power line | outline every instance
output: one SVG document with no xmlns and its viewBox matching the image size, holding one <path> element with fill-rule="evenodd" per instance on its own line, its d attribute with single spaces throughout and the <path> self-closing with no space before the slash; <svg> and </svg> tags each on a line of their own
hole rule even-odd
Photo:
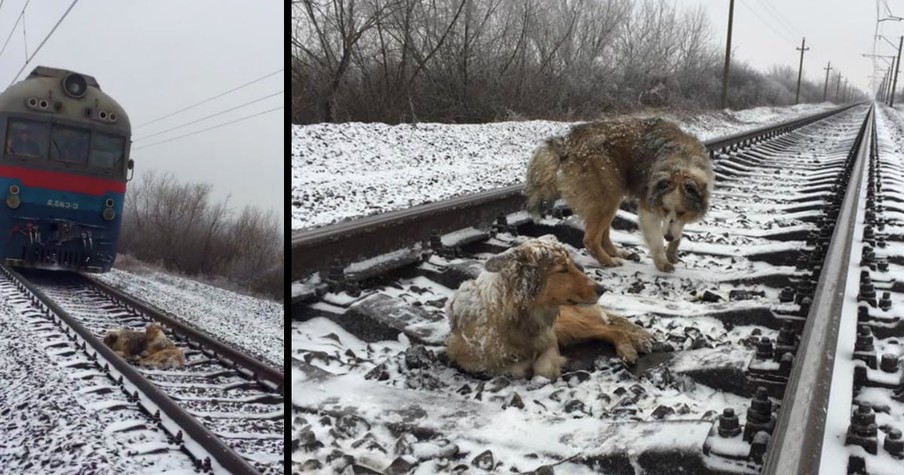
<svg viewBox="0 0 904 475">
<path fill-rule="evenodd" d="M 280 73 L 284 71 L 284 67 L 278 70 L 239 86 L 197 103 L 150 121 L 133 127 L 133 131 L 139 128 L 159 121 L 188 110 L 223 96 L 243 88 L 267 78 Z"/>
<path fill-rule="evenodd" d="M 784 19 L 780 12 L 771 4 L 769 0 L 763 0 L 762 5 L 767 12 L 772 14 L 772 16 L 778 20 L 780 26 L 784 27 L 787 32 L 791 33 L 795 38 L 798 34 L 794 27 Z"/>
<path fill-rule="evenodd" d="M 792 43 L 796 43 L 796 41 L 790 37 L 785 33 L 777 30 L 772 24 L 773 23 L 766 20 L 755 10 L 750 6 L 744 2 L 740 3 L 751 12 L 766 26 L 779 36 Z"/>
<path fill-rule="evenodd" d="M 203 117 L 198 119 L 151 134 L 135 140 L 135 142 L 141 141 L 151 137 L 157 136 L 195 123 L 227 113 L 232 111 L 266 99 L 283 93 L 283 91 L 277 91 L 277 92 L 267 95 L 228 109 Z"/>
<path fill-rule="evenodd" d="M 16 28 L 22 19 L 24 15 L 25 8 L 24 7 L 18 18 L 16 22 L 12 28 L 5 43 L 0 51 L 0 55 L 1 57 L 6 48 Z M 25 6 L 26 8 L 30 0 L 27 0 Z M 0 2 L 0 6 L 2 6 L 2 2 Z"/>
<path fill-rule="evenodd" d="M 247 116 L 204 129 L 157 142 L 132 149 L 133 151 L 151 147 L 176 140 L 182 138 L 198 134 L 242 121 L 284 108 L 284 104 L 277 107 L 272 109 L 271 109 Z"/>
<path fill-rule="evenodd" d="M 29 63 L 43 46 L 57 28 L 70 12 L 74 6 L 78 3 L 79 0 L 74 0 L 71 4 L 37 48 L 32 54 L 26 61 L 11 82 L 10 87 L 16 80 Z M 23 16 L 25 11 L 23 7 Z"/>
</svg>

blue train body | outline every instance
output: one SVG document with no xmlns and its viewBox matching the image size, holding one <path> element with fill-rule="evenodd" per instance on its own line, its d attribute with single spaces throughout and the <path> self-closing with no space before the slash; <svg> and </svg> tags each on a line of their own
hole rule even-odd
<svg viewBox="0 0 904 475">
<path fill-rule="evenodd" d="M 0 97 L 0 129 L 5 137 L 0 169 L 0 201 L 0 230 L 6 230 L 6 236 L 0 239 L 0 254 L 5 262 L 13 265 L 53 269 L 105 272 L 111 268 L 117 252 L 127 178 L 133 163 L 128 157 L 131 131 L 127 115 L 114 100 L 101 91 L 93 78 L 68 71 L 39 67 L 24 80 L 8 88 Z"/>
</svg>

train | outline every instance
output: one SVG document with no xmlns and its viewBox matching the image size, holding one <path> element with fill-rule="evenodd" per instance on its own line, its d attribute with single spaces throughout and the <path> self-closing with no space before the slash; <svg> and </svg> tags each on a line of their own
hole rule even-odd
<svg viewBox="0 0 904 475">
<path fill-rule="evenodd" d="M 0 167 L 0 228 L 0 260 L 10 266 L 98 273 L 109 271 L 115 259 L 122 221 L 126 185 L 132 176 L 134 164 L 130 157 L 131 127 L 128 116 L 120 104 L 102 90 L 94 77 L 69 70 L 38 66 L 24 79 L 8 87 L 0 96 L 0 129 L 5 135 Z"/>
</svg>

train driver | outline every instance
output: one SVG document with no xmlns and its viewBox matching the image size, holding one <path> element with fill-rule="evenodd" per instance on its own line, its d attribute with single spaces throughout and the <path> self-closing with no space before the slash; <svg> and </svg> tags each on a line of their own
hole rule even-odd
<svg viewBox="0 0 904 475">
<path fill-rule="evenodd" d="M 15 154 L 36 156 L 40 156 L 40 149 L 36 141 L 31 138 L 28 125 L 23 124 L 18 130 L 17 134 L 12 141 L 10 148 L 10 152 Z"/>
</svg>

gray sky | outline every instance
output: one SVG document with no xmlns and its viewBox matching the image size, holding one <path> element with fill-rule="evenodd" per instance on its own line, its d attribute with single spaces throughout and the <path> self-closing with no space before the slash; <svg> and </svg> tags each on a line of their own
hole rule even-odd
<svg viewBox="0 0 904 475">
<path fill-rule="evenodd" d="M 286 98 L 281 94 L 178 130 L 141 140 L 145 136 L 284 90 L 283 72 L 218 99 L 143 128 L 134 127 L 279 70 L 284 67 L 284 2 L 231 0 L 203 1 L 158 0 L 139 2 L 115 0 L 80 0 L 19 77 L 20 81 L 37 65 L 65 68 L 95 76 L 102 89 L 124 106 L 133 126 L 133 153 L 136 176 L 150 169 L 172 172 L 182 181 L 211 183 L 216 200 L 231 194 L 230 202 L 235 210 L 248 203 L 276 212 L 282 221 L 284 210 L 284 110 L 278 110 L 231 125 L 145 149 L 140 147 L 280 106 Z M 72 2 L 68 1 L 31 1 L 24 15 L 28 52 L 30 56 Z M 7 87 L 26 60 L 22 23 L 18 25 L 0 58 L 0 90 Z M 0 41 L 5 41 L 27 0 L 5 0 L 0 8 Z"/>
<path fill-rule="evenodd" d="M 735 0 L 732 48 L 735 57 L 764 72 L 773 65 L 787 65 L 797 69 L 800 57 L 797 50 L 804 36 L 810 50 L 805 52 L 803 72 L 806 78 L 823 85 L 826 63 L 831 60 L 834 76 L 838 71 L 863 92 L 870 90 L 870 76 L 872 72 L 872 59 L 861 57 L 863 53 L 872 54 L 877 15 L 877 4 L 875 0 Z M 700 5 L 705 9 L 714 28 L 717 41 L 724 47 L 727 31 L 729 0 L 675 0 L 680 7 Z M 880 24 L 879 34 L 889 37 L 897 45 L 899 36 L 904 35 L 904 22 L 883 20 Z M 882 39 L 877 39 L 876 54 L 885 55 L 897 54 L 895 49 Z M 904 16 L 904 3 L 888 1 L 888 5 L 895 16 Z M 884 0 L 879 0 L 881 18 L 887 16 Z M 889 67 L 881 59 L 876 62 L 883 69 Z M 899 87 L 903 80 L 899 76 Z"/>
</svg>

